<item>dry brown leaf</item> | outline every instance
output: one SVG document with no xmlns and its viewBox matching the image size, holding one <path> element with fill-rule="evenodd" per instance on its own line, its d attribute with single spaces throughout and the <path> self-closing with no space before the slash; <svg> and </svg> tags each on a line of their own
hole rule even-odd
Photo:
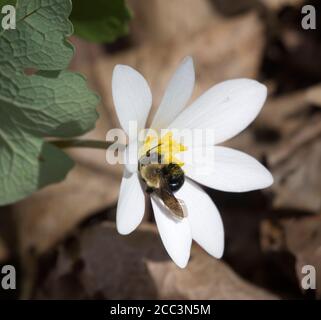
<svg viewBox="0 0 321 320">
<path fill-rule="evenodd" d="M 246 11 L 257 8 L 258 0 L 237 0 L 239 1 L 231 0 L 210 0 L 208 1 L 212 2 L 216 9 L 221 13 L 228 16 L 236 15 L 240 13 L 244 13 Z"/>
<path fill-rule="evenodd" d="M 260 1 L 269 9 L 276 11 L 282 9 L 282 7 L 289 6 L 297 7 L 298 6 L 303 4 L 304 2 L 304 0 L 258 0 Z"/>
<path fill-rule="evenodd" d="M 128 236 L 120 236 L 112 223 L 103 223 L 103 224 L 90 227 L 84 230 L 60 248 L 55 266 L 51 264 L 46 278 L 42 282 L 36 293 L 36 298 L 82 298 L 145 299 L 157 298 L 168 299 L 180 298 L 185 299 L 277 299 L 274 295 L 247 283 L 234 273 L 224 262 L 214 259 L 197 247 L 193 247 L 191 259 L 187 268 L 183 270 L 177 267 L 168 257 L 157 233 L 155 226 L 145 224 L 140 226 L 139 230 Z"/>
<path fill-rule="evenodd" d="M 244 11 L 254 9 L 258 9 L 262 6 L 259 5 L 264 5 L 265 8 L 271 11 L 276 12 L 287 6 L 296 7 L 303 4 L 305 0 L 237 0 L 239 1 L 231 0 L 209 0 L 214 4 L 219 11 L 226 15 L 234 15 Z"/>
<path fill-rule="evenodd" d="M 105 170 L 92 169 L 87 166 L 77 165 L 75 169 L 71 171 L 66 180 L 61 183 L 49 186 L 26 199 L 16 204 L 13 209 L 13 213 L 18 223 L 18 232 L 20 241 L 19 246 L 22 255 L 31 250 L 37 254 L 41 254 L 52 247 L 56 242 L 60 240 L 69 232 L 81 221 L 89 215 L 96 211 L 102 210 L 108 203 L 113 203 L 118 195 L 118 189 L 112 186 L 119 184 L 120 175 L 114 175 Z"/>
<path fill-rule="evenodd" d="M 195 33 L 204 27 L 210 22 L 214 20 L 218 22 L 220 18 L 208 0 L 200 0 L 196 1 L 192 0 L 177 1 L 150 0 L 146 1 L 136 0 L 129 0 L 128 3 L 133 12 L 135 17 L 130 24 L 130 37 L 133 38 L 135 43 L 158 42 L 163 42 L 173 38 L 180 39 L 186 38 L 188 36 Z"/>
<path fill-rule="evenodd" d="M 321 85 L 317 85 L 307 90 L 307 97 L 306 97 L 308 101 L 312 104 L 317 105 L 315 106 L 321 107 Z"/>
<path fill-rule="evenodd" d="M 276 194 L 274 201 L 274 205 L 278 208 L 282 207 L 317 212 L 321 209 L 321 173 L 320 169 L 321 165 L 321 139 L 301 149 L 273 170 L 275 179 L 275 182 L 273 188 Z"/>
<path fill-rule="evenodd" d="M 301 281 L 306 274 L 302 272 L 302 267 L 306 265 L 310 265 L 314 267 L 316 271 L 316 294 L 317 298 L 321 299 L 321 292 L 320 288 L 321 284 L 321 214 L 320 215 L 312 216 L 297 218 L 280 219 L 276 221 L 265 222 L 265 226 L 262 230 L 262 239 L 265 251 L 282 252 L 290 252 L 295 258 L 295 267 L 298 285 L 300 289 L 304 292 L 304 290 L 301 286 Z"/>
<path fill-rule="evenodd" d="M 267 300 L 276 299 L 277 297 L 268 292 L 253 285 L 242 279 L 226 264 L 221 261 L 212 258 L 200 248 L 195 246 L 192 251 L 191 260 L 187 269 L 182 270 L 178 270 L 176 266 L 170 261 L 164 262 L 151 262 L 147 264 L 148 269 L 154 280 L 159 291 L 159 295 L 161 299 L 168 299 L 180 297 L 187 299 L 234 299 Z"/>
</svg>

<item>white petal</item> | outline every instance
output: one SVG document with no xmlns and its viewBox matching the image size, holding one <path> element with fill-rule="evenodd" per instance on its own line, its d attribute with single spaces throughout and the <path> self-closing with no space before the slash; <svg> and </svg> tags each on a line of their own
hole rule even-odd
<svg viewBox="0 0 321 320">
<path fill-rule="evenodd" d="M 156 196 L 151 197 L 154 214 L 157 225 L 163 244 L 169 255 L 172 259 L 180 268 L 184 268 L 187 264 L 189 259 L 192 239 L 190 226 L 188 221 L 185 217 L 183 220 L 177 220 L 171 216 L 171 215 L 168 211 Z"/>
<path fill-rule="evenodd" d="M 254 80 L 246 79 L 236 79 L 223 82 L 214 86 L 197 99 L 194 103 L 186 109 L 171 123 L 170 128 L 185 129 L 183 128 L 196 129 L 209 129 L 214 130 L 215 141 L 208 141 L 208 144 L 218 144 L 236 135 L 243 130 L 256 118 L 262 107 L 266 98 L 267 90 L 265 86 Z"/>
<path fill-rule="evenodd" d="M 145 205 L 145 197 L 137 173 L 133 173 L 131 174 L 124 170 L 124 174 L 122 179 L 117 207 L 116 223 L 117 229 L 120 234 L 128 234 L 135 230 L 142 220 L 144 215 Z"/>
<path fill-rule="evenodd" d="M 138 143 L 137 139 L 134 139 L 130 141 L 125 150 L 124 155 L 123 161 L 126 168 L 130 173 L 134 173 L 138 171 Z"/>
<path fill-rule="evenodd" d="M 152 102 L 152 97 L 150 89 L 146 81 L 143 76 L 131 67 L 123 65 L 116 65 L 113 72 L 112 83 L 112 93 L 116 111 L 119 121 L 123 129 L 129 134 L 129 121 L 137 121 L 138 129 L 144 128 Z"/>
<path fill-rule="evenodd" d="M 192 234 L 193 239 L 211 255 L 217 258 L 221 258 L 224 250 L 224 230 L 222 221 L 219 213 L 214 203 L 205 191 L 195 183 L 189 180 L 186 180 L 182 188 L 175 193 L 176 197 L 183 200 L 187 208 L 187 218 L 191 226 Z"/>
<path fill-rule="evenodd" d="M 273 182 L 273 178 L 270 172 L 254 158 L 240 151 L 229 148 L 218 146 L 207 146 L 206 150 L 199 148 L 193 149 L 195 150 L 186 151 L 186 155 L 181 155 L 185 161 L 184 170 L 186 175 L 196 181 L 208 187 L 223 191 L 234 192 L 245 192 L 269 187 Z M 201 160 L 197 155 L 203 153 Z"/>
<path fill-rule="evenodd" d="M 156 130 L 166 129 L 168 126 L 183 109 L 186 105 L 192 94 L 194 86 L 195 78 L 195 74 L 194 70 L 193 61 L 191 57 L 186 57 L 182 62 L 171 79 L 168 85 L 163 98 L 159 107 L 154 117 L 151 127 Z"/>
</svg>

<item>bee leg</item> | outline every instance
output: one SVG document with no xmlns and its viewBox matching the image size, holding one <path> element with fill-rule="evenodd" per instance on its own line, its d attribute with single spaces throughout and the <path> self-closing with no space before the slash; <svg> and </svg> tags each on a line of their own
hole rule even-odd
<svg viewBox="0 0 321 320">
<path fill-rule="evenodd" d="M 153 192 L 154 191 L 153 188 L 147 186 L 145 190 L 145 192 L 149 194 Z"/>
</svg>

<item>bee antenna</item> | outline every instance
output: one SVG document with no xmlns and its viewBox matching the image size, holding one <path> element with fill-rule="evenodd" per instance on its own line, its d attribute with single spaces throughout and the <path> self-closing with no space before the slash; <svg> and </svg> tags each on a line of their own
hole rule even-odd
<svg viewBox="0 0 321 320">
<path fill-rule="evenodd" d="M 150 151 L 156 148 L 157 148 L 163 144 L 161 143 L 159 143 L 159 144 L 149 149 L 146 153 L 146 155 L 150 156 L 148 155 L 150 155 Z"/>
</svg>

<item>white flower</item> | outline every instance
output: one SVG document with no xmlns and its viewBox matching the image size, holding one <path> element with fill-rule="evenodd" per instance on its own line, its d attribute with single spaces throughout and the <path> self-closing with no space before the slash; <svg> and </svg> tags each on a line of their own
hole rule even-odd
<svg viewBox="0 0 321 320">
<path fill-rule="evenodd" d="M 183 200 L 187 209 L 188 216 L 179 221 L 168 213 L 168 208 L 155 196 L 151 197 L 152 205 L 158 229 L 163 243 L 169 255 L 179 267 L 184 268 L 189 260 L 192 238 L 211 255 L 217 258 L 222 256 L 224 248 L 224 231 L 222 221 L 216 206 L 207 194 L 196 182 L 208 187 L 223 191 L 236 192 L 242 192 L 264 188 L 272 184 L 273 178 L 269 171 L 256 160 L 245 153 L 225 147 L 214 145 L 225 141 L 235 136 L 247 127 L 256 117 L 260 111 L 266 99 L 267 91 L 265 86 L 256 81 L 248 79 L 238 79 L 226 81 L 212 87 L 188 107 L 185 107 L 192 94 L 195 78 L 192 57 L 186 57 L 170 81 L 160 105 L 150 127 L 157 130 L 165 128 L 190 129 L 215 129 L 215 141 L 208 142 L 206 148 L 213 148 L 215 155 L 215 161 L 205 158 L 202 162 L 202 170 L 197 170 L 197 164 L 186 162 L 182 167 L 187 177 L 183 186 L 175 194 L 176 198 Z M 117 65 L 113 73 L 112 86 L 113 98 L 120 124 L 128 135 L 128 121 L 137 120 L 139 130 L 144 128 L 152 103 L 152 97 L 150 89 L 144 77 L 129 66 Z M 125 168 L 121 184 L 117 210 L 116 222 L 119 233 L 128 234 L 135 230 L 142 220 L 145 208 L 145 197 L 136 161 L 134 165 L 130 165 Z M 204 174 L 204 166 L 210 168 L 210 174 Z M 188 149 L 185 153 L 190 153 L 194 149 Z M 202 146 L 192 145 L 196 148 Z"/>
</svg>

